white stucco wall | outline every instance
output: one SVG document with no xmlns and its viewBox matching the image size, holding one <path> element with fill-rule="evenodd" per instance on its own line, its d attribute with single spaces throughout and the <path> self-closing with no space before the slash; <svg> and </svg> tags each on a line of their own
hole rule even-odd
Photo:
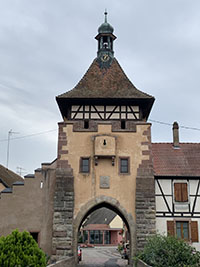
<svg viewBox="0 0 200 267">
<path fill-rule="evenodd" d="M 165 195 L 173 195 L 171 196 L 165 196 L 166 199 L 169 207 L 172 212 L 172 208 L 174 202 L 175 205 L 174 208 L 175 208 L 174 212 L 177 212 L 176 216 L 177 215 L 181 216 L 181 212 L 188 212 L 193 210 L 193 206 L 196 193 L 200 194 L 198 191 L 197 193 L 197 188 L 199 180 L 198 179 L 190 180 L 188 182 L 188 202 L 186 203 L 175 203 L 174 200 L 173 183 L 177 182 L 181 182 L 184 183 L 188 181 L 185 179 L 182 180 L 178 179 L 173 181 L 170 179 L 160 179 L 158 180 L 159 182 L 161 187 L 164 194 Z M 156 209 L 157 213 L 158 211 L 166 212 L 167 217 L 158 217 L 156 219 L 156 229 L 158 233 L 162 234 L 167 235 L 167 221 L 172 220 L 182 220 L 184 219 L 190 221 L 197 221 L 198 223 L 198 232 L 199 242 L 200 240 L 200 218 L 191 217 L 191 214 L 182 216 L 183 217 L 170 217 L 167 206 L 164 200 L 163 196 L 161 196 L 161 191 L 159 187 L 157 181 L 155 184 L 156 195 Z M 197 197 L 194 212 L 200 212 L 200 197 Z M 197 242 L 190 244 L 196 248 L 196 249 L 200 251 L 200 242 L 196 243 Z M 190 208 L 189 210 L 189 206 L 190 204 Z M 199 216 L 200 214 L 198 215 L 195 216 Z"/>
</svg>

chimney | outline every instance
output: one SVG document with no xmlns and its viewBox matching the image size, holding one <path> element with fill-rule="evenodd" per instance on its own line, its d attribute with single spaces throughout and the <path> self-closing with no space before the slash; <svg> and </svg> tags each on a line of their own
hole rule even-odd
<svg viewBox="0 0 200 267">
<path fill-rule="evenodd" d="M 174 122 L 173 125 L 173 144 L 174 148 L 179 148 L 179 126 L 177 122 Z"/>
</svg>

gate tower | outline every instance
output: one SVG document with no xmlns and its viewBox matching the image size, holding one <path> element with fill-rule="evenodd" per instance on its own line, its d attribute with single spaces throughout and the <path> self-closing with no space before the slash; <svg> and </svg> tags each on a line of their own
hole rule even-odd
<svg viewBox="0 0 200 267">
<path fill-rule="evenodd" d="M 107 207 L 113 210 L 122 217 L 130 234 L 131 259 L 136 250 L 143 248 L 147 237 L 155 232 L 155 201 L 154 182 L 151 151 L 151 124 L 147 120 L 154 101 L 153 97 L 137 89 L 126 76 L 114 55 L 113 44 L 116 38 L 113 27 L 107 21 L 107 12 L 105 12 L 105 21 L 98 29 L 98 33 L 96 37 L 98 44 L 97 56 L 83 77 L 73 89 L 56 97 L 59 108 L 64 121 L 59 124 L 58 155 L 57 160 L 56 179 L 54 199 L 53 230 L 52 244 L 54 257 L 60 259 L 66 256 L 77 255 L 77 234 L 82 223 L 91 212 L 101 207 Z"/>
</svg>

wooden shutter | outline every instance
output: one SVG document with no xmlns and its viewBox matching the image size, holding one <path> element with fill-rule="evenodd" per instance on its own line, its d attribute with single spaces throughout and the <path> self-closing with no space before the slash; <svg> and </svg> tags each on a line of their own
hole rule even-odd
<svg viewBox="0 0 200 267">
<path fill-rule="evenodd" d="M 191 221 L 191 241 L 194 242 L 198 242 L 198 222 L 196 221 Z"/>
<path fill-rule="evenodd" d="M 181 202 L 182 200 L 181 187 L 181 183 L 174 183 L 174 191 L 175 201 L 177 202 Z"/>
<path fill-rule="evenodd" d="M 175 236 L 175 232 L 174 229 L 175 231 L 174 226 L 174 221 L 167 221 L 167 234 L 173 236 Z"/>
<path fill-rule="evenodd" d="M 187 191 L 188 186 L 187 183 L 181 183 L 181 187 L 182 197 L 182 202 L 187 202 L 188 200 L 188 189 Z"/>
</svg>

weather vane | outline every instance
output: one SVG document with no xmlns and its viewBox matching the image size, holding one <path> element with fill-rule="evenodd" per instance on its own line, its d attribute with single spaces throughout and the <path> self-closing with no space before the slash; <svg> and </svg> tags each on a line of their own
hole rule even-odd
<svg viewBox="0 0 200 267">
<path fill-rule="evenodd" d="M 107 10 L 106 8 L 104 13 L 105 17 L 105 23 L 107 23 L 107 13 L 108 15 Z"/>
</svg>

